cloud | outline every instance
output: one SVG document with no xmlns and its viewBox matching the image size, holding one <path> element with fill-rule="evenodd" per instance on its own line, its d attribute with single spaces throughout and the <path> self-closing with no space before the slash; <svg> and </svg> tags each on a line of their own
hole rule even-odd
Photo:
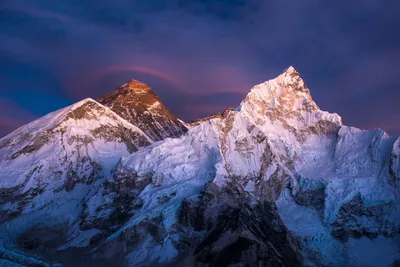
<svg viewBox="0 0 400 267">
<path fill-rule="evenodd" d="M 339 113 L 343 118 L 345 124 L 367 129 L 380 127 L 394 135 L 399 134 L 400 126 L 396 125 L 400 111 L 400 105 L 397 103 L 400 98 L 400 81 L 394 77 L 400 77 L 400 70 L 397 63 L 400 59 L 400 49 L 391 49 L 369 54 L 359 61 L 350 68 L 336 77 L 329 83 L 322 82 L 314 85 L 322 90 L 313 93 L 314 84 L 311 88 L 314 99 L 322 108 L 330 111 Z M 392 126 L 389 126 L 391 120 Z"/>
<path fill-rule="evenodd" d="M 108 67 L 99 71 L 98 75 L 102 75 L 110 73 L 127 72 L 141 73 L 154 76 L 156 77 L 164 80 L 177 88 L 180 88 L 179 81 L 175 78 L 168 74 L 168 73 L 160 71 L 156 69 L 151 68 L 144 66 L 108 66 Z"/>
<path fill-rule="evenodd" d="M 7 3 L 1 8 L 3 9 L 10 10 L 27 14 L 31 16 L 32 16 L 44 19 L 51 19 L 59 21 L 65 23 L 74 23 L 75 21 L 74 19 L 68 16 L 59 13 L 48 11 L 43 9 L 37 8 L 31 6 L 23 5 L 18 5 Z"/>
<path fill-rule="evenodd" d="M 21 126 L 35 119 L 36 116 L 25 110 L 9 100 L 4 98 L 0 98 L 0 138 Z"/>
<path fill-rule="evenodd" d="M 172 107 L 171 109 L 177 113 L 182 114 L 180 117 L 184 120 L 189 122 L 212 114 L 224 112 L 223 111 L 228 108 L 234 108 L 238 107 L 240 103 L 244 98 L 244 94 L 236 92 L 231 92 L 227 91 L 227 92 L 214 93 L 210 93 L 194 95 L 189 94 L 176 96 L 177 97 L 166 102 L 167 107 Z"/>
<path fill-rule="evenodd" d="M 97 97 L 110 91 L 131 78 L 142 80 L 151 85 L 172 110 L 179 116 L 193 119 L 205 113 L 199 106 L 199 96 L 233 92 L 243 95 L 254 85 L 276 76 L 289 65 L 293 65 L 301 74 L 310 88 L 314 98 L 322 108 L 341 113 L 345 121 L 360 127 L 368 127 L 362 114 L 367 114 L 371 106 L 376 107 L 375 113 L 380 115 L 371 117 L 372 124 L 379 125 L 379 118 L 384 116 L 383 110 L 397 94 L 391 90 L 398 87 L 397 79 L 399 66 L 398 51 L 400 37 L 397 33 L 400 17 L 397 12 L 400 8 L 400 1 L 351 1 L 340 0 L 333 3 L 326 1 L 201 0 L 141 1 L 132 0 L 108 1 L 66 1 L 36 0 L 29 1 L 13 0 L 8 8 L 0 8 L 1 21 L 0 66 L 0 97 L 5 90 L 9 98 L 17 101 L 17 95 L 26 92 L 43 96 L 43 92 L 48 92 L 58 105 L 50 105 L 43 101 L 39 104 L 46 107 L 39 112 L 23 99 L 18 103 L 40 115 L 44 115 L 45 110 L 86 97 Z M 215 103 L 209 105 L 210 111 L 229 106 L 241 101 L 236 98 L 215 97 Z M 10 66 L 12 59 L 19 63 L 15 71 L 2 73 Z M 382 94 L 380 102 L 374 96 L 378 90 L 390 91 L 392 95 Z M 387 109 L 387 114 L 396 114 L 397 108 Z M 351 113 L 355 105 L 359 111 Z M 24 85 L 18 80 L 25 80 Z M 195 111 L 189 112 L 191 106 Z M 207 105 L 205 100 L 200 102 Z"/>
</svg>

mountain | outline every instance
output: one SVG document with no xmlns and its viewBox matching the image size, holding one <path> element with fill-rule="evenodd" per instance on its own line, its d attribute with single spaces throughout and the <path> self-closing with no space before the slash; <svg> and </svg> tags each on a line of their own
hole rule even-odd
<svg viewBox="0 0 400 267">
<path fill-rule="evenodd" d="M 387 266 L 400 258 L 398 247 L 400 218 L 398 176 L 398 138 L 387 136 L 382 130 L 364 131 L 343 125 L 338 115 L 321 111 L 311 97 L 310 92 L 294 68 L 290 68 L 277 78 L 255 86 L 236 110 L 228 111 L 222 116 L 214 116 L 189 130 L 187 135 L 179 139 L 165 141 L 146 148 L 122 160 L 117 168 L 137 173 L 138 178 L 152 176 L 152 184 L 137 196 L 144 203 L 140 215 L 135 216 L 117 233 L 129 236 L 144 215 L 160 219 L 159 231 L 165 234 L 157 238 L 164 241 L 164 246 L 168 246 L 168 257 L 162 254 L 156 238 L 150 239 L 142 239 L 137 251 L 128 255 L 127 259 L 134 263 L 161 262 L 174 258 L 177 264 L 191 260 L 200 266 L 220 262 L 217 266 L 233 266 L 239 263 L 267 266 L 323 265 L 330 266 L 360 265 Z M 160 204 L 156 199 L 169 200 Z M 368 250 L 368 257 L 361 254 Z"/>
<path fill-rule="evenodd" d="M 187 131 L 186 127 L 179 121 L 177 117 L 170 112 L 164 105 L 156 94 L 152 90 L 149 86 L 138 81 L 134 80 L 130 80 L 115 91 L 104 96 L 97 100 L 100 103 L 108 107 L 123 118 L 144 131 L 153 141 L 159 141 L 169 137 L 179 137 Z"/>
<path fill-rule="evenodd" d="M 106 107 L 91 99 L 85 99 L 73 105 L 52 113 L 18 129 L 12 133 L 1 139 L 0 146 L 0 169 L 1 185 L 3 189 L 7 188 L 7 192 L 21 192 L 25 194 L 34 186 L 40 188 L 49 184 L 56 184 L 62 189 L 69 191 L 78 183 L 84 182 L 90 184 L 99 176 L 107 175 L 111 170 L 111 166 L 115 165 L 121 156 L 125 156 L 152 142 L 140 129 L 130 124 Z"/>
<path fill-rule="evenodd" d="M 340 116 L 320 110 L 299 74 L 292 66 L 277 77 L 253 87 L 238 107 L 190 124 L 186 134 L 152 143 L 142 128 L 133 126 L 104 106 L 93 102 L 94 107 L 114 116 L 119 122 L 138 134 L 143 142 L 133 142 L 138 151 L 131 150 L 117 137 L 109 144 L 118 148 L 98 155 L 107 155 L 111 160 L 95 161 L 105 167 L 102 175 L 90 182 L 78 171 L 75 177 L 80 181 L 72 187 L 58 187 L 66 181 L 54 179 L 39 167 L 33 174 L 35 183 L 43 186 L 25 196 L 25 186 L 15 189 L 18 180 L 23 182 L 29 170 L 24 166 L 32 166 L 42 158 L 68 173 L 69 160 L 63 162 L 57 158 L 61 153 L 47 153 L 48 144 L 37 150 L 30 148 L 44 138 L 24 138 L 23 134 L 44 133 L 59 121 L 64 121 L 71 107 L 29 124 L 0 140 L 3 145 L 1 152 L 0 179 L 3 199 L 0 209 L 3 219 L 0 230 L 5 245 L 23 250 L 28 254 L 40 255 L 46 262 L 59 262 L 66 266 L 390 266 L 398 264 L 400 257 L 400 138 L 389 136 L 381 130 L 366 131 L 343 125 Z M 29 140 L 16 148 L 8 147 L 14 140 Z M 98 149 L 99 137 L 91 134 L 93 149 Z M 73 115 L 63 128 L 72 128 Z M 114 121 L 107 118 L 110 133 Z M 90 128 L 92 123 L 82 123 L 84 129 Z M 67 151 L 82 151 L 76 146 Z"/>
<path fill-rule="evenodd" d="M 35 235 L 42 235 L 48 228 L 48 224 L 54 225 L 61 224 L 70 219 L 80 216 L 82 202 L 113 169 L 122 156 L 126 156 L 144 146 L 149 145 L 152 141 L 139 129 L 123 119 L 106 107 L 91 99 L 85 99 L 73 105 L 52 113 L 18 129 L 0 140 L 0 218 L 2 231 L 1 238 L 5 241 L 19 236 L 18 243 L 21 248 L 35 247 Z M 33 227 L 32 239 L 26 240 L 22 234 Z M 53 237 L 58 236 L 58 232 L 52 232 Z"/>
</svg>

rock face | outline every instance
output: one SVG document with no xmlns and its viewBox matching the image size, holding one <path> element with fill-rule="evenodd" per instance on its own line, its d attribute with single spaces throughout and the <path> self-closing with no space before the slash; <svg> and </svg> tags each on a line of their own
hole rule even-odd
<svg viewBox="0 0 400 267">
<path fill-rule="evenodd" d="M 157 141 L 162 140 L 168 137 L 179 137 L 187 131 L 186 127 L 167 109 L 155 93 L 147 85 L 135 80 L 130 80 L 115 91 L 104 96 L 97 101 L 108 107 L 123 118 L 144 131 L 152 140 Z"/>
<path fill-rule="evenodd" d="M 67 110 L 25 127 L 0 140 L 1 164 L 0 172 L 2 224 L 0 234 L 7 244 L 42 257 L 47 262 L 60 262 L 65 266 L 351 266 L 390 266 L 400 259 L 399 246 L 400 234 L 399 139 L 388 135 L 381 130 L 366 131 L 342 125 L 340 116 L 320 110 L 297 71 L 292 66 L 276 78 L 255 86 L 238 107 L 190 124 L 188 132 L 176 138 L 167 138 L 159 142 L 150 142 L 164 137 L 166 127 L 154 128 L 136 122 L 134 126 L 104 106 L 92 101 L 84 113 L 77 108 Z M 70 158 L 65 161 L 57 160 L 66 156 L 58 149 L 53 165 L 61 169 L 61 178 L 53 180 L 45 175 L 52 169 L 37 164 L 44 156 L 44 150 L 53 139 L 78 145 L 62 149 L 90 157 L 84 170 Z M 132 81 L 104 98 L 112 110 L 114 98 L 123 116 L 144 113 L 145 108 L 127 109 L 121 107 L 130 106 L 128 99 L 139 99 L 138 94 L 147 95 L 149 88 Z M 61 137 L 72 130 L 81 119 L 85 121 L 78 137 Z M 99 116 L 114 116 L 115 120 L 102 119 L 93 128 L 88 121 L 98 121 Z M 35 183 L 23 183 L 28 176 L 34 178 Z M 113 146 L 113 151 L 98 150 L 104 146 Z M 151 136 L 151 131 L 158 131 L 159 137 Z M 158 119 L 153 115 L 149 117 L 151 121 Z M 91 154 L 91 149 L 96 149 L 98 153 Z"/>
<path fill-rule="evenodd" d="M 180 244 L 190 256 L 180 260 L 187 263 L 189 258 L 194 266 L 233 266 L 245 263 L 251 266 L 300 266 L 301 264 L 294 249 L 293 239 L 280 219 L 274 203 L 263 202 L 250 204 L 251 201 L 249 195 L 237 188 L 219 188 L 212 183 L 208 183 L 200 193 L 200 201 L 184 200 L 178 213 L 177 220 L 177 228 L 183 232 Z M 192 230 L 208 233 L 198 239 L 191 237 Z"/>
</svg>

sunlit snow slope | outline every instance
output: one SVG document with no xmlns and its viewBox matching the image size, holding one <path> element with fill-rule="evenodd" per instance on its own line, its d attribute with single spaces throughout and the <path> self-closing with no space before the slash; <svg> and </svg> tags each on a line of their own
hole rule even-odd
<svg viewBox="0 0 400 267">
<path fill-rule="evenodd" d="M 133 81 L 107 97 L 108 108 L 92 100 L 85 100 L 29 124 L 0 140 L 1 227 L 0 236 L 10 245 L 41 256 L 46 260 L 59 260 L 66 266 L 112 266 L 224 266 L 390 266 L 400 261 L 400 139 L 389 136 L 381 130 L 366 131 L 343 125 L 339 115 L 320 110 L 299 74 L 292 66 L 276 78 L 255 86 L 238 107 L 188 125 L 188 132 L 179 120 L 162 112 L 150 114 L 147 109 L 156 109 L 158 104 L 135 110 L 134 99 L 148 89 Z M 148 121 L 152 122 L 153 127 L 146 127 Z M 119 99 L 113 106 L 114 97 Z M 134 123 L 141 118 L 148 119 Z"/>
<path fill-rule="evenodd" d="M 285 225 L 297 241 L 298 250 L 304 265 L 357 265 L 390 266 L 399 256 L 400 203 L 399 198 L 399 141 L 380 130 L 365 131 L 342 125 L 340 116 L 320 110 L 313 100 L 308 89 L 294 68 L 290 67 L 277 78 L 255 86 L 249 93 L 237 109 L 209 119 L 190 129 L 187 135 L 179 139 L 165 141 L 141 151 L 122 160 L 120 168 L 126 168 L 140 177 L 152 176 L 152 183 L 138 196 L 144 203 L 140 213 L 132 217 L 122 229 L 128 229 L 145 218 L 162 215 L 165 231 L 175 233 L 176 221 L 180 201 L 201 192 L 202 185 L 209 181 L 221 188 L 234 188 L 242 191 L 241 195 L 249 197 L 249 202 L 275 201 L 279 214 Z M 141 251 L 142 260 L 157 258 L 156 246 L 147 246 L 150 251 L 146 252 Z M 368 259 L 361 256 L 360 247 L 372 254 Z M 176 246 L 171 246 L 171 257 L 178 254 Z M 171 198 L 167 203 L 159 204 L 156 199 Z M 388 251 L 381 255 L 377 249 L 383 245 Z M 130 255 L 138 262 L 137 252 Z M 170 234 L 166 238 L 173 240 L 178 238 Z M 165 260 L 164 256 L 160 255 L 159 261 Z"/>
</svg>

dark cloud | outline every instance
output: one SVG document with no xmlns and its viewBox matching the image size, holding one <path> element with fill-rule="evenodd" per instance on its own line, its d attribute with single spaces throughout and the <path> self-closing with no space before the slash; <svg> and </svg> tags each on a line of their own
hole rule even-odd
<svg viewBox="0 0 400 267">
<path fill-rule="evenodd" d="M 62 26 L 63 22 L 58 20 L 57 17 L 47 16 L 49 13 L 27 8 L 9 8 L 0 9 L 0 15 L 2 19 L 0 23 L 0 26 L 2 30 L 2 34 L 12 38 L 22 38 L 26 41 L 30 41 L 30 44 L 51 45 L 56 42 L 62 42 L 66 34 L 66 30 Z M 27 29 L 22 31 L 21 29 Z"/>
<path fill-rule="evenodd" d="M 241 22 L 250 20 L 251 16 L 248 16 L 252 13 L 256 13 L 259 9 L 263 7 L 263 1 L 230 0 L 178 0 L 176 2 L 176 6 L 189 12 L 197 16 L 213 16 L 220 20 L 227 21 L 241 21 Z"/>
<path fill-rule="evenodd" d="M 0 136 L 4 136 L 13 130 L 33 120 L 37 117 L 24 109 L 17 104 L 7 99 L 0 97 Z"/>
<path fill-rule="evenodd" d="M 229 106 L 235 107 L 253 85 L 274 77 L 289 65 L 293 65 L 301 74 L 310 88 L 314 98 L 323 109 L 339 113 L 347 124 L 363 128 L 381 127 L 393 134 L 400 134 L 398 95 L 399 82 L 400 36 L 397 32 L 400 25 L 400 2 L 395 0 L 383 1 L 366 0 L 346 1 L 322 1 L 204 0 L 138 1 L 134 0 L 100 1 L 6 0 L 0 6 L 0 97 L 13 101 L 36 117 L 85 97 L 97 97 L 117 87 L 128 79 L 133 78 L 141 80 L 152 86 L 170 109 L 185 120 L 189 120 L 220 111 Z M 0 117 L 13 119 L 13 115 Z"/>
</svg>

